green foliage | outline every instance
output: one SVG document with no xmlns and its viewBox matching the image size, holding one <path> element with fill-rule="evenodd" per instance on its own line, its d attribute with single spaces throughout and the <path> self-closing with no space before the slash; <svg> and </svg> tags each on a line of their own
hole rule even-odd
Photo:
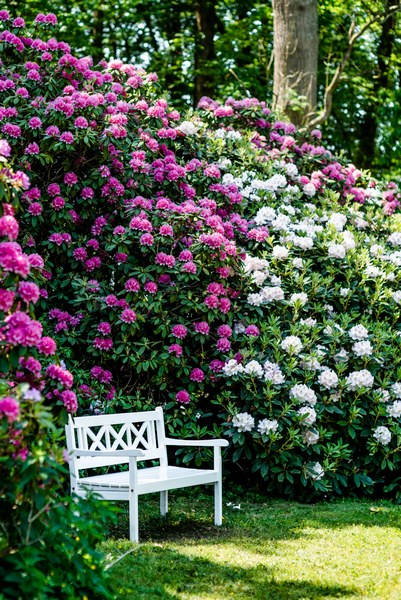
<svg viewBox="0 0 401 600">
<path fill-rule="evenodd" d="M 170 509 L 166 521 L 158 516 L 158 499 L 151 496 L 140 504 L 142 545 L 132 553 L 130 543 L 119 538 L 120 530 L 113 531 L 114 536 L 101 546 L 111 560 L 110 573 L 116 594 L 129 600 L 145 600 L 152 598 L 188 600 L 192 598 L 219 600 L 232 597 L 241 600 L 284 600 L 349 598 L 353 600 L 371 600 L 378 598 L 396 600 L 400 593 L 398 556 L 401 549 L 399 508 L 383 502 L 377 503 L 343 501 L 305 505 L 287 501 L 269 501 L 252 493 L 249 488 L 235 492 L 228 488 L 225 493 L 224 522 L 221 528 L 210 527 L 213 498 L 196 490 L 184 494 L 177 491 L 171 494 Z M 126 531 L 127 516 L 121 524 L 121 531 Z"/>
<path fill-rule="evenodd" d="M 113 510 L 94 498 L 89 498 L 84 502 L 66 495 L 64 485 L 67 474 L 60 445 L 59 434 L 55 429 L 51 412 L 42 402 L 24 399 L 29 387 L 26 383 L 18 389 L 20 418 L 11 425 L 4 417 L 0 423 L 0 518 L 0 574 L 2 598 L 20 599 L 29 597 L 36 600 L 59 598 L 74 600 L 78 598 L 113 598 L 108 590 L 103 571 L 103 555 L 95 548 L 103 537 L 105 520 L 113 517 Z"/>
</svg>

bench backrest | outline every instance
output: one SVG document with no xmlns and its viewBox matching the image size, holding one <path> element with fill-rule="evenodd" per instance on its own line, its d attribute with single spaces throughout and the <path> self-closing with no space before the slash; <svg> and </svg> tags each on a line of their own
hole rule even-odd
<svg viewBox="0 0 401 600">
<path fill-rule="evenodd" d="M 165 441 L 164 417 L 162 408 L 158 407 L 153 411 L 78 417 L 73 418 L 69 415 L 69 421 L 66 426 L 67 450 L 70 451 L 74 449 L 104 451 L 111 450 L 140 449 L 146 454 L 142 460 L 159 460 L 161 466 L 165 466 L 167 462 L 167 455 Z M 79 469 L 86 469 L 128 462 L 128 458 L 122 457 L 88 457 L 71 458 L 70 469 L 77 478 Z"/>
</svg>

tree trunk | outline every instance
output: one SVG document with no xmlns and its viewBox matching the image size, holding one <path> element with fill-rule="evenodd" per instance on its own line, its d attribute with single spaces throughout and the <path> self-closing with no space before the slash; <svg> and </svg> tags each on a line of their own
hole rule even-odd
<svg viewBox="0 0 401 600">
<path fill-rule="evenodd" d="M 93 23 L 92 34 L 93 42 L 92 55 L 95 65 L 104 58 L 103 44 L 104 22 L 104 11 L 101 9 L 95 9 L 93 15 Z"/>
<path fill-rule="evenodd" d="M 214 40 L 217 18 L 215 7 L 215 2 L 212 0 L 196 0 L 195 5 L 195 53 L 194 58 L 195 80 L 193 100 L 195 107 L 202 96 L 213 96 L 216 85 L 213 62 L 216 58 Z"/>
<path fill-rule="evenodd" d="M 317 98 L 317 78 L 318 56 L 318 9 L 317 0 L 273 0 L 274 36 L 274 94 L 273 108 L 282 113 L 298 125 L 303 124 L 312 117 L 316 110 Z"/>
</svg>

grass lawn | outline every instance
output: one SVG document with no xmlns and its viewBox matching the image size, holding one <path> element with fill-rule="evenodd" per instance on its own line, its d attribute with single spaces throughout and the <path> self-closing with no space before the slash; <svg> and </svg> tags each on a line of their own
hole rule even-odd
<svg viewBox="0 0 401 600">
<path fill-rule="evenodd" d="M 245 500 L 226 493 L 225 501 L 235 505 L 224 506 L 224 523 L 221 528 L 213 527 L 213 497 L 195 488 L 184 492 L 176 491 L 170 494 L 170 513 L 165 521 L 158 516 L 158 495 L 142 496 L 140 500 L 140 527 L 141 543 L 138 547 L 127 541 L 128 521 L 125 510 L 101 547 L 109 564 L 116 561 L 108 570 L 117 598 L 128 600 L 226 600 L 230 598 L 241 600 L 313 600 L 334 598 L 401 600 L 401 508 L 386 502 L 360 501 L 341 501 L 309 505 L 250 496 Z M 116 560 L 128 552 L 121 560 Z"/>
</svg>

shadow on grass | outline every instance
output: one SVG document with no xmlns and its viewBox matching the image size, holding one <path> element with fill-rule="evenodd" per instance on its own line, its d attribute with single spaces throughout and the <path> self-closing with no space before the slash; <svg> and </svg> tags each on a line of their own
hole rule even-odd
<svg viewBox="0 0 401 600">
<path fill-rule="evenodd" d="M 355 526 L 372 527 L 390 527 L 401 528 L 401 512 L 399 508 L 389 503 L 362 501 L 341 501 L 308 505 L 289 501 L 249 499 L 223 507 L 224 520 L 222 527 L 214 527 L 213 522 L 213 496 L 206 493 L 197 494 L 192 490 L 174 492 L 170 497 L 170 511 L 165 519 L 160 517 L 158 507 L 158 495 L 142 496 L 139 501 L 141 542 L 152 541 L 174 542 L 184 540 L 189 543 L 201 540 L 205 543 L 214 543 L 219 540 L 233 541 L 240 536 L 243 543 L 253 543 L 256 539 L 266 542 L 300 538 L 310 534 L 306 529 L 343 529 Z M 120 503 L 121 509 L 117 525 L 110 527 L 109 535 L 116 539 L 126 538 L 128 534 L 128 503 Z M 232 505 L 241 507 L 233 509 Z"/>
<path fill-rule="evenodd" d="M 249 568 L 223 565 L 203 558 L 188 556 L 175 550 L 151 546 L 141 546 L 138 550 L 113 567 L 111 573 L 116 587 L 117 597 L 126 600 L 151 600 L 155 599 L 176 600 L 183 597 L 200 599 L 204 596 L 224 600 L 231 598 L 238 600 L 317 600 L 327 598 L 345 598 L 356 595 L 357 590 L 341 585 L 316 585 L 308 581 L 275 581 L 273 571 L 264 565 Z"/>
</svg>

